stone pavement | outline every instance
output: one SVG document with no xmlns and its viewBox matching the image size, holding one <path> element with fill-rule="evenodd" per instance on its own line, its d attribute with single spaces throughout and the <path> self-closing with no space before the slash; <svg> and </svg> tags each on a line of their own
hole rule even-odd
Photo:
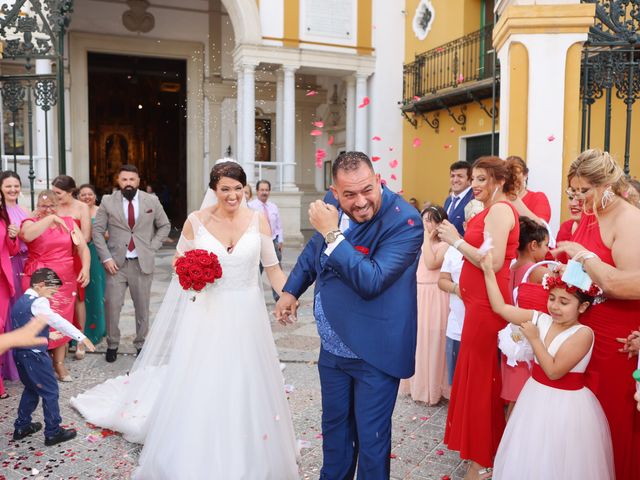
<svg viewBox="0 0 640 480">
<path fill-rule="evenodd" d="M 12 442 L 13 422 L 22 388 L 20 382 L 5 382 L 11 398 L 0 401 L 0 480 L 27 479 L 129 479 L 142 446 L 126 442 L 117 434 L 88 425 L 69 405 L 69 398 L 106 379 L 127 372 L 135 359 L 131 342 L 135 332 L 132 302 L 128 299 L 123 309 L 121 354 L 115 363 L 106 363 L 103 354 L 90 354 L 82 361 L 74 361 L 70 355 L 66 361 L 74 379 L 72 383 L 60 383 L 60 405 L 64 425 L 78 429 L 78 437 L 72 441 L 53 447 L 45 447 L 40 433 L 19 442 Z M 308 291 L 302 298 L 298 323 L 291 327 L 283 327 L 273 322 L 273 333 L 282 361 L 287 365 L 284 375 L 290 391 L 289 398 L 295 428 L 302 447 L 302 479 L 317 480 L 322 462 L 321 437 L 321 397 L 316 362 L 320 345 L 312 314 L 312 294 Z M 462 478 L 465 466 L 456 452 L 451 452 L 442 444 L 448 404 L 444 401 L 432 408 L 400 396 L 394 413 L 391 470 L 393 479 L 413 480 Z M 167 249 L 160 252 L 156 260 L 157 268 L 152 289 L 152 316 L 159 307 L 171 275 L 172 250 Z M 291 269 L 300 250 L 285 249 L 283 263 L 286 272 Z M 265 288 L 265 299 L 271 308 L 273 304 L 270 289 Z M 42 411 L 38 408 L 33 421 L 42 421 Z M 104 340 L 97 348 L 104 353 L 106 346 Z"/>
</svg>

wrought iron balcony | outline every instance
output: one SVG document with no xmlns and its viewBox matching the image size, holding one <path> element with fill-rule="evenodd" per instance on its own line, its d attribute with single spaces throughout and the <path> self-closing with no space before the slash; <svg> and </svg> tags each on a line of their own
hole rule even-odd
<svg viewBox="0 0 640 480">
<path fill-rule="evenodd" d="M 414 61 L 404 65 L 403 108 L 412 107 L 425 96 L 433 96 L 446 89 L 457 89 L 470 83 L 488 80 L 489 84 L 493 82 L 494 71 L 493 66 L 494 59 L 492 41 L 493 24 L 433 49 L 417 55 Z"/>
</svg>

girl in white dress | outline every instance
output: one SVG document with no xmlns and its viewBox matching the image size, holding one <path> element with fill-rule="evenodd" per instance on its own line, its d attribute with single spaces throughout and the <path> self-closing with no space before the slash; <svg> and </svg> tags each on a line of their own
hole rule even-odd
<svg viewBox="0 0 640 480">
<path fill-rule="evenodd" d="M 579 315 L 586 310 L 600 291 L 594 284 L 587 292 L 569 286 L 556 276 L 546 275 L 542 283 L 549 291 L 548 311 L 550 315 L 505 304 L 493 272 L 491 254 L 487 254 L 482 263 L 489 300 L 494 311 L 513 324 L 520 325 L 521 332 L 531 344 L 535 355 L 532 377 L 527 381 L 519 396 L 502 438 L 496 455 L 492 477 L 495 480 L 572 480 L 610 480 L 615 478 L 610 434 L 607 420 L 597 399 L 584 383 L 584 373 L 591 357 L 593 345 L 593 331 L 578 322 Z"/>
<path fill-rule="evenodd" d="M 244 480 L 298 480 L 297 446 L 274 341 L 271 332 L 259 274 L 259 262 L 263 264 L 273 288 L 280 292 L 286 279 L 278 264 L 268 224 L 262 215 L 247 208 L 243 202 L 246 177 L 238 163 L 219 163 L 212 169 L 210 186 L 217 199 L 217 204 L 188 215 L 178 247 L 178 255 L 193 249 L 204 249 L 217 255 L 222 268 L 222 278 L 198 293 L 182 290 L 174 277 L 142 351 L 130 373 L 107 381 L 72 399 L 72 403 L 90 423 L 122 432 L 127 440 L 144 444 L 134 480 L 200 480 L 207 479 Z"/>
</svg>

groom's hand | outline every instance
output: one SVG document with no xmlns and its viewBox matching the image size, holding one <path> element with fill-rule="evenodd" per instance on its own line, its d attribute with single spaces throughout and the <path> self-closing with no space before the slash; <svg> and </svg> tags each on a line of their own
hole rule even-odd
<svg viewBox="0 0 640 480">
<path fill-rule="evenodd" d="M 297 299 L 291 294 L 287 292 L 283 292 L 276 304 L 274 315 L 278 322 L 285 326 L 292 324 L 297 320 L 296 316 L 298 305 Z"/>
<path fill-rule="evenodd" d="M 311 203 L 308 210 L 310 222 L 317 231 L 324 237 L 330 232 L 338 229 L 339 213 L 335 206 L 326 203 L 321 200 L 318 200 Z"/>
</svg>

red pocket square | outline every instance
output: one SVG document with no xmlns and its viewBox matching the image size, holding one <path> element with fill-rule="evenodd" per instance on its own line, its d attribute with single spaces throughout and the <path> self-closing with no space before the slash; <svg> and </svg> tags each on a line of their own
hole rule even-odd
<svg viewBox="0 0 640 480">
<path fill-rule="evenodd" d="M 369 253 L 369 248 L 368 248 L 364 246 L 355 246 L 354 248 L 358 251 L 365 255 L 368 255 Z"/>
</svg>

